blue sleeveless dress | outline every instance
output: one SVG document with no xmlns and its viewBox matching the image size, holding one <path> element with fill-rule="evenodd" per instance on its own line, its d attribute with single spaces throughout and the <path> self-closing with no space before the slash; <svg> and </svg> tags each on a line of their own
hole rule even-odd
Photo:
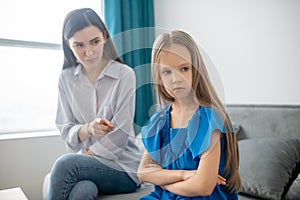
<svg viewBox="0 0 300 200">
<path fill-rule="evenodd" d="M 209 148 L 211 139 L 212 132 L 217 129 L 220 130 L 222 134 L 226 134 L 222 121 L 217 112 L 210 108 L 200 107 L 194 114 L 188 123 L 188 128 L 170 128 L 170 106 L 165 106 L 163 110 L 155 113 L 141 130 L 143 143 L 150 156 L 161 166 L 165 169 L 180 170 L 197 170 L 200 160 L 199 156 Z M 219 200 L 226 199 L 235 200 L 239 198 L 236 192 L 230 193 L 226 193 L 223 187 L 217 184 L 212 194 L 208 196 L 188 197 L 175 194 L 163 189 L 160 186 L 154 185 L 154 191 L 139 200 L 154 200 L 161 199 L 166 200 L 170 199 L 177 200 L 205 200 L 209 199 L 214 200 Z M 218 174 L 222 175 L 226 164 L 225 149 L 225 137 L 221 137 L 221 153 L 219 170 Z"/>
</svg>

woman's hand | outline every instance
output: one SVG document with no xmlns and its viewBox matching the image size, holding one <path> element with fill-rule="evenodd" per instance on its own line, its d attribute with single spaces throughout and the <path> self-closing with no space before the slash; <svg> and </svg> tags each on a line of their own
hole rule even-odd
<svg viewBox="0 0 300 200">
<path fill-rule="evenodd" d="M 96 137 L 100 137 L 105 135 L 114 129 L 114 126 L 109 120 L 100 118 L 96 118 L 96 119 L 88 124 L 88 132 L 92 134 Z"/>
<path fill-rule="evenodd" d="M 93 156 L 95 156 L 95 155 L 91 150 L 87 150 L 87 151 L 82 152 L 82 154 Z"/>
</svg>

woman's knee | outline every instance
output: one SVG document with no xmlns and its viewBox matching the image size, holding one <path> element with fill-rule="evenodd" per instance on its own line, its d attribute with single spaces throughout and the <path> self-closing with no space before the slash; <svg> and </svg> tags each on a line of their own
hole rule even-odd
<svg viewBox="0 0 300 200">
<path fill-rule="evenodd" d="M 71 165 L 72 167 L 72 159 L 74 155 L 70 154 L 65 154 L 61 156 L 55 161 L 55 162 L 53 166 L 53 169 L 54 171 L 59 170 L 59 171 L 61 170 L 68 169 Z"/>
<path fill-rule="evenodd" d="M 75 158 L 77 154 L 64 154 L 57 159 L 54 164 L 51 172 L 51 176 L 58 174 L 56 173 L 61 174 L 66 173 L 68 171 L 73 170 L 71 169 L 75 166 L 73 161 L 77 159 Z"/>
<path fill-rule="evenodd" d="M 69 198 L 71 200 L 95 200 L 98 196 L 98 189 L 95 183 L 91 181 L 85 180 L 81 181 L 79 181 L 73 188 L 70 193 Z"/>
</svg>

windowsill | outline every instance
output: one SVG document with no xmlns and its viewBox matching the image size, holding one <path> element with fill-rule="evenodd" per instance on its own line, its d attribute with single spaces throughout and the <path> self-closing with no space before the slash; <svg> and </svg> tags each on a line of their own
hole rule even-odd
<svg viewBox="0 0 300 200">
<path fill-rule="evenodd" d="M 3 140 L 21 139 L 30 138 L 45 137 L 54 136 L 58 136 L 60 135 L 58 131 L 54 130 L 52 131 L 45 131 L 33 132 L 17 133 L 1 134 L 0 135 L 0 141 Z"/>
</svg>

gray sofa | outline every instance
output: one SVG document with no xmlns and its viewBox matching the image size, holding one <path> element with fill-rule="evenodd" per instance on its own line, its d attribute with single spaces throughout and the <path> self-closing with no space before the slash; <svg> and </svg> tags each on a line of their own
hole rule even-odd
<svg viewBox="0 0 300 200">
<path fill-rule="evenodd" d="M 239 200 L 260 199 L 291 199 L 295 200 L 300 198 L 300 132 L 299 126 L 300 122 L 300 106 L 280 105 L 227 105 L 228 111 L 238 131 L 239 146 L 240 154 L 240 165 L 239 170 L 242 180 L 243 188 L 239 195 Z M 150 192 L 153 188 L 151 184 L 144 184 L 137 192 L 129 194 L 111 195 L 99 197 L 99 199 L 110 200 L 134 200 Z"/>
<path fill-rule="evenodd" d="M 250 199 L 300 199 L 300 131 L 299 127 L 300 119 L 300 106 L 280 105 L 228 105 L 227 107 L 231 117 L 235 125 L 240 128 L 238 132 L 240 159 L 240 163 L 239 170 L 243 185 L 242 191 L 239 195 L 239 199 L 245 200 Z"/>
<path fill-rule="evenodd" d="M 299 128 L 300 116 L 300 106 L 278 105 L 227 105 L 228 111 L 238 132 L 240 159 L 240 165 L 239 170 L 242 180 L 243 188 L 239 195 L 239 199 L 243 200 L 256 199 L 300 199 L 300 132 Z M 136 192 L 128 194 L 110 195 L 101 196 L 99 199 L 110 200 L 134 200 L 152 191 L 153 187 L 151 184 L 143 184 Z"/>
</svg>

